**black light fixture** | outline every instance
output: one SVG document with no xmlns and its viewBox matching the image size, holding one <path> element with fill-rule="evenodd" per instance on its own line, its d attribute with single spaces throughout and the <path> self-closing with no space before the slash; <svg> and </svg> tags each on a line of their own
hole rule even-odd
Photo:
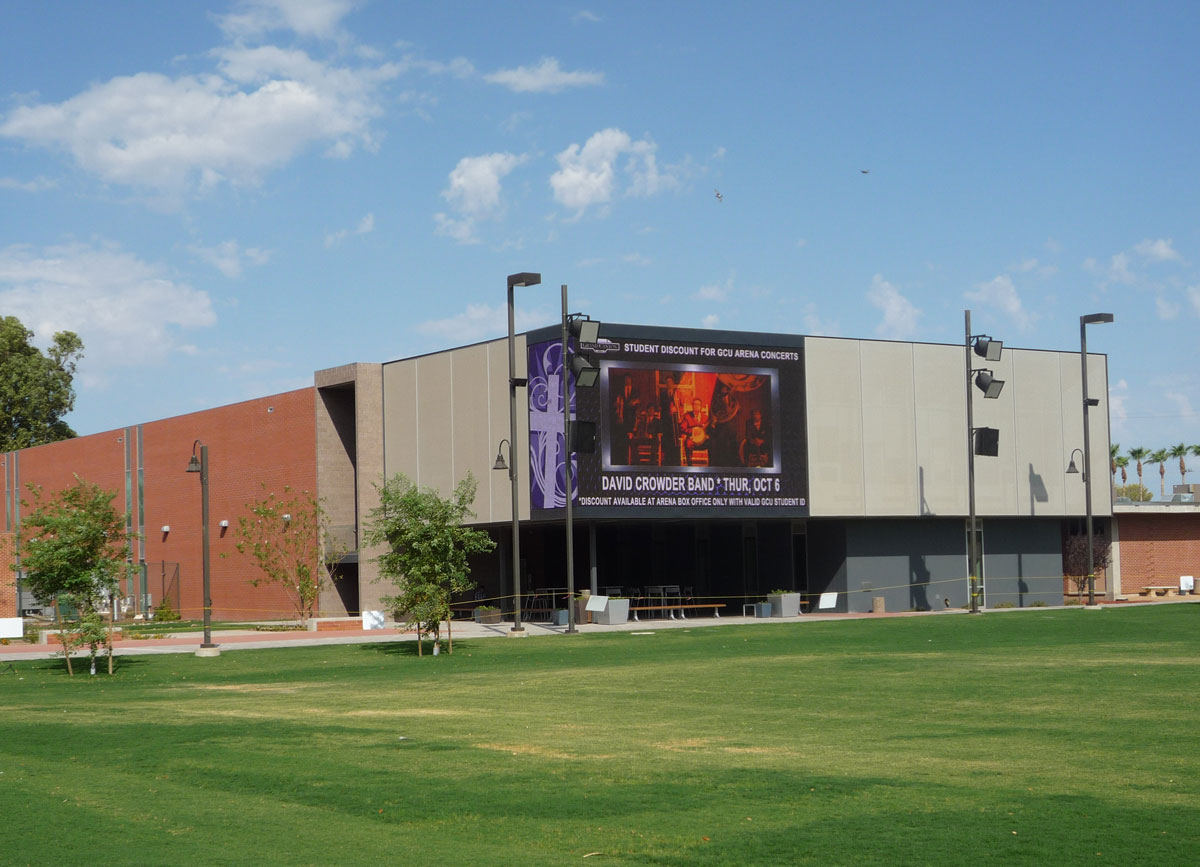
<svg viewBox="0 0 1200 867">
<path fill-rule="evenodd" d="M 600 370 L 583 357 L 579 355 L 572 354 L 570 365 L 571 373 L 574 375 L 577 387 L 589 388 L 595 386 L 599 378 Z"/>
<path fill-rule="evenodd" d="M 1003 381 L 995 379 L 992 370 L 983 369 L 978 371 L 974 381 L 976 386 L 982 391 L 986 399 L 997 399 L 1001 392 L 1005 383 Z"/>
<path fill-rule="evenodd" d="M 975 354 L 990 362 L 994 362 L 1000 360 L 1003 346 L 1002 341 L 995 340 L 987 335 L 979 335 L 974 339 L 973 349 Z"/>
<path fill-rule="evenodd" d="M 494 463 L 492 469 L 496 471 L 503 471 L 508 469 L 508 464 L 505 459 L 503 453 L 503 447 L 506 443 L 510 445 L 510 452 L 511 450 L 511 445 L 508 439 L 502 439 L 499 445 L 497 455 Z"/>
<path fill-rule="evenodd" d="M 1074 455 L 1079 452 L 1082 460 L 1083 453 L 1082 449 L 1074 448 L 1070 456 L 1068 468 L 1064 471 L 1068 474 L 1079 474 L 1080 471 L 1075 462 Z"/>
</svg>

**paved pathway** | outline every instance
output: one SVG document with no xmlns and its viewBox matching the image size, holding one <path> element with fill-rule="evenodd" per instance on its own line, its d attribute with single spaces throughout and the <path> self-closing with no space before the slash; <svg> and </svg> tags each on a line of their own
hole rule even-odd
<svg viewBox="0 0 1200 867">
<path fill-rule="evenodd" d="M 415 633 L 395 628 L 366 631 L 360 629 L 281 632 L 259 632 L 251 629 L 213 631 L 211 635 L 221 652 L 265 648 L 371 643 L 416 640 Z M 790 623 L 906 617 L 951 616 L 967 614 L 962 608 L 928 612 L 916 612 L 833 614 L 803 614 L 795 618 L 759 618 L 736 616 L 714 617 L 690 617 L 685 620 L 654 619 L 617 625 L 579 624 L 580 633 L 618 632 L 649 632 L 669 629 L 715 627 L 729 625 L 756 625 L 766 627 Z M 114 642 L 114 654 L 119 656 L 178 653 L 195 653 L 202 640 L 202 631 L 185 631 L 167 637 L 139 640 L 127 639 Z M 56 655 L 55 645 L 31 645 L 15 642 L 8 645 L 0 645 L 0 669 L 13 661 L 28 659 L 45 659 Z M 455 638 L 473 639 L 507 637 L 512 624 L 481 625 L 471 621 L 455 621 L 453 632 Z M 525 624 L 528 638 L 563 634 L 567 629 L 539 622 Z M 1048 609 L 987 609 L 984 613 L 995 614 Z M 1176 600 L 1181 603 L 1200 602 L 1198 598 Z M 1161 600 L 1152 604 L 1172 604 Z M 1110 606 L 1097 606 L 1101 611 Z"/>
</svg>

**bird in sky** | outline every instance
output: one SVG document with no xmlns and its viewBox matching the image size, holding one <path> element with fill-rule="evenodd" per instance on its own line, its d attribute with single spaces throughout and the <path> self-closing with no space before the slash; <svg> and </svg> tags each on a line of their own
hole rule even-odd
<svg viewBox="0 0 1200 867">
<path fill-rule="evenodd" d="M 861 170 L 859 171 L 863 174 L 869 174 L 870 172 L 870 170 Z"/>
<path fill-rule="evenodd" d="M 719 192 L 721 191 L 714 189 L 715 196 L 718 201 L 723 203 L 723 195 Z"/>
</svg>

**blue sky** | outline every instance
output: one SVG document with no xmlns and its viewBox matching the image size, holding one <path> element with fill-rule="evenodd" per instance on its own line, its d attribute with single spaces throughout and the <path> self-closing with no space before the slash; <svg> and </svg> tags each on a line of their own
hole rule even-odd
<svg viewBox="0 0 1200 867">
<path fill-rule="evenodd" d="M 1089 329 L 1089 348 L 1109 354 L 1114 441 L 1157 447 L 1199 440 L 1200 176 L 1196 166 L 1199 5 L 1192 3 L 396 3 L 343 0 L 101 4 L 4 0 L 0 51 L 0 312 L 17 315 L 45 341 L 54 330 L 75 329 L 87 344 L 71 425 L 84 434 L 310 385 L 313 370 L 355 361 L 383 361 L 504 334 L 505 274 L 539 270 L 545 285 L 518 291 L 519 325 L 556 322 L 559 284 L 570 285 L 574 307 L 600 320 L 954 343 L 963 340 L 963 310 L 971 307 L 975 328 L 1019 347 L 1078 350 L 1080 314 L 1108 310 L 1117 322 Z"/>
</svg>

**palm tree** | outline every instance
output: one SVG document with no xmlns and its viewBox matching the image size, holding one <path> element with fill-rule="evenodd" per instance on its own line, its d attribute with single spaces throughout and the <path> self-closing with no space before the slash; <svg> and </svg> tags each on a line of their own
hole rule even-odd
<svg viewBox="0 0 1200 867">
<path fill-rule="evenodd" d="M 1115 477 L 1118 469 L 1117 458 L 1120 452 L 1120 443 L 1110 443 L 1110 472 L 1113 477 L 1113 484 L 1115 487 Z"/>
<path fill-rule="evenodd" d="M 1136 447 L 1129 449 L 1128 454 L 1129 458 L 1136 462 L 1136 466 L 1139 488 L 1143 486 L 1143 462 L 1150 456 L 1150 450 L 1144 447 Z"/>
<path fill-rule="evenodd" d="M 1170 457 L 1166 449 L 1158 449 L 1151 453 L 1147 459 L 1148 463 L 1158 464 L 1160 469 L 1160 495 L 1165 498 L 1165 472 L 1166 474 L 1165 464 Z"/>
<path fill-rule="evenodd" d="M 1179 459 L 1179 467 L 1181 475 L 1181 483 L 1186 485 L 1186 476 L 1187 468 L 1185 462 L 1185 458 L 1189 453 L 1189 447 L 1182 443 L 1168 449 L 1168 457 Z"/>
<path fill-rule="evenodd" d="M 1115 458 L 1114 462 L 1120 471 L 1122 480 L 1122 486 L 1127 485 L 1127 467 L 1129 462 L 1129 458 L 1123 455 L 1122 455 Z"/>
</svg>

